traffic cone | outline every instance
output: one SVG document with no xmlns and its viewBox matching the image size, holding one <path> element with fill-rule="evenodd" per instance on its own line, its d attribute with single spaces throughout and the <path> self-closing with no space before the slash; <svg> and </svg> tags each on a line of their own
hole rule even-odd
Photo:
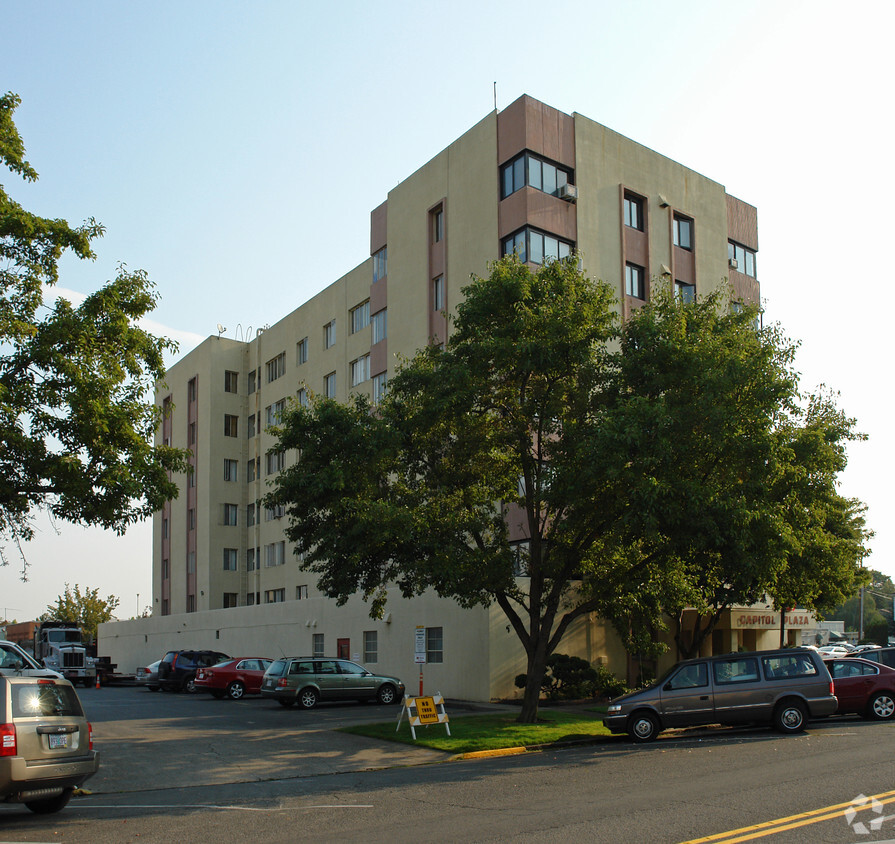
<svg viewBox="0 0 895 844">
<path fill-rule="evenodd" d="M 96 675 L 96 680 L 95 687 L 98 691 L 101 687 L 101 676 L 99 672 L 97 672 Z"/>
</svg>

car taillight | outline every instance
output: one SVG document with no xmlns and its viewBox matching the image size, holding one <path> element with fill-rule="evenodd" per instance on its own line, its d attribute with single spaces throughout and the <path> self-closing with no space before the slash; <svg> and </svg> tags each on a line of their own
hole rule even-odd
<svg viewBox="0 0 895 844">
<path fill-rule="evenodd" d="M 277 685 L 278 687 L 285 688 L 288 686 L 288 682 L 286 677 L 282 677 L 278 680 Z"/>
<path fill-rule="evenodd" d="M 92 724 L 88 722 L 88 749 L 93 751 Z"/>
<path fill-rule="evenodd" d="M 834 683 L 832 679 L 831 679 L 829 687 L 829 691 L 830 695 L 834 695 L 835 693 Z"/>
<path fill-rule="evenodd" d="M 14 756 L 17 755 L 17 746 L 15 726 L 12 724 L 2 724 L 0 727 L 0 757 Z"/>
</svg>

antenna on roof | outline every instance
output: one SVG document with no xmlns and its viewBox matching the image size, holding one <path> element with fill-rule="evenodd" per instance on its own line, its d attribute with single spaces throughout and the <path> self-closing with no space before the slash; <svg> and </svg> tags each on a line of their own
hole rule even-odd
<svg viewBox="0 0 895 844">
<path fill-rule="evenodd" d="M 227 329 L 220 323 L 218 323 L 217 326 L 218 333 L 218 337 L 219 337 L 224 333 L 225 333 Z"/>
<path fill-rule="evenodd" d="M 497 83 L 495 80 L 493 84 L 494 108 L 496 112 L 497 109 Z"/>
</svg>

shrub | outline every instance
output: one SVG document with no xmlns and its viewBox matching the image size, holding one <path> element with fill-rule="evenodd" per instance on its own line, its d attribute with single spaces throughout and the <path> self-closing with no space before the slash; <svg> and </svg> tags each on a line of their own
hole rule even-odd
<svg viewBox="0 0 895 844">
<path fill-rule="evenodd" d="M 615 697 L 627 691 L 624 684 L 615 677 L 606 666 L 600 665 L 595 669 L 585 660 L 579 657 L 556 653 L 550 656 L 547 661 L 547 669 L 542 685 L 542 693 L 550 700 L 563 700 L 587 698 L 600 696 Z M 527 674 L 520 674 L 515 679 L 516 688 L 525 688 Z"/>
</svg>

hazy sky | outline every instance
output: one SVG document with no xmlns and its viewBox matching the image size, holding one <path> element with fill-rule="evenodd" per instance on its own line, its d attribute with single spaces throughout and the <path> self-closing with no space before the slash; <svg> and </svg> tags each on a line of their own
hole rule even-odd
<svg viewBox="0 0 895 844">
<path fill-rule="evenodd" d="M 0 180 L 28 210 L 77 223 L 92 215 L 108 227 L 94 263 L 64 262 L 60 286 L 83 295 L 113 276 L 119 261 L 147 271 L 162 294 L 154 330 L 179 338 L 184 353 L 222 323 L 230 336 L 274 322 L 369 256 L 369 212 L 387 197 L 387 192 L 493 109 L 495 80 L 499 109 L 526 93 L 568 113 L 577 111 L 704 174 L 758 209 L 760 246 L 757 268 L 768 316 L 802 344 L 798 361 L 806 391 L 821 383 L 841 392 L 841 404 L 871 439 L 853 447 L 841 491 L 867 502 L 869 526 L 876 531 L 869 565 L 895 575 L 889 385 L 885 378 L 892 294 L 887 203 L 895 194 L 891 135 L 893 2 L 768 2 L 617 2 L 337 2 L 31 2 L 7 0 L 1 8 L 0 88 L 23 97 L 15 119 L 41 181 L 29 186 L 3 170 Z M 20 619 L 36 617 L 70 582 L 121 597 L 118 617 L 127 618 L 148 604 L 151 592 L 150 526 L 136 526 L 123 538 L 38 518 L 39 537 L 26 549 L 30 579 L 23 583 L 16 561 L 0 571 L 0 613 Z"/>
</svg>

